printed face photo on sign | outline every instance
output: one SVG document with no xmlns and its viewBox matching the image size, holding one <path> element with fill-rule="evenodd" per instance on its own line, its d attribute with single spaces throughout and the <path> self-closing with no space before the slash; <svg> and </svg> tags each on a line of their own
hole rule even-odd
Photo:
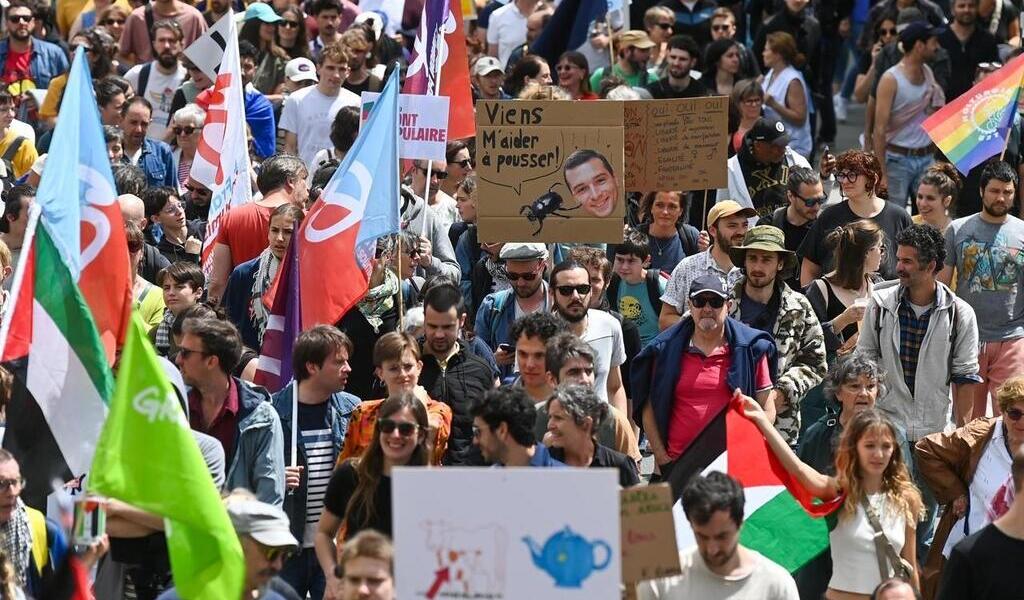
<svg viewBox="0 0 1024 600">
<path fill-rule="evenodd" d="M 595 217 L 608 217 L 613 213 L 619 202 L 621 193 L 611 165 L 607 158 L 594 150 L 586 149 L 576 151 L 567 158 L 563 168 L 564 177 L 571 194 L 583 211 Z"/>
</svg>

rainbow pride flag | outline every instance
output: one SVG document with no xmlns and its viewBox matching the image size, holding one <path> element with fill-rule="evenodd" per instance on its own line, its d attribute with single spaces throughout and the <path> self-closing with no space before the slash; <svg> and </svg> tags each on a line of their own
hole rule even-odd
<svg viewBox="0 0 1024 600">
<path fill-rule="evenodd" d="M 1003 151 L 1017 110 L 1017 102 L 1024 76 L 1024 55 L 1020 55 L 991 74 L 958 98 L 930 116 L 921 125 L 934 142 L 959 171 L 966 175 L 970 169 Z"/>
</svg>

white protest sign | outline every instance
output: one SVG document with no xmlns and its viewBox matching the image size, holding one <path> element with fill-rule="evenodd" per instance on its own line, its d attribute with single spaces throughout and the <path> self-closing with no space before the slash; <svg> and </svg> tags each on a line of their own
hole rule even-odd
<svg viewBox="0 0 1024 600">
<path fill-rule="evenodd" d="M 393 472 L 393 523 L 397 596 L 403 600 L 444 598 L 486 598 L 490 600 L 551 599 L 621 600 L 621 563 L 618 477 L 614 469 L 494 468 L 427 469 L 401 467 Z"/>
<path fill-rule="evenodd" d="M 399 99 L 400 122 L 399 127 L 399 155 L 401 159 L 446 160 L 445 152 L 447 141 L 447 129 L 449 109 L 449 98 L 445 96 L 433 96 L 410 94 L 400 94 Z M 380 94 L 362 91 L 361 100 L 361 119 L 365 122 L 370 109 Z"/>
</svg>

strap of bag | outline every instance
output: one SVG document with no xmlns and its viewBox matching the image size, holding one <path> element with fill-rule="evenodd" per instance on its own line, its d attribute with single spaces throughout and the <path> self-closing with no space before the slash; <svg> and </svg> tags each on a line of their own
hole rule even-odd
<svg viewBox="0 0 1024 600">
<path fill-rule="evenodd" d="M 21 136 L 19 136 L 14 139 L 0 158 L 5 161 L 12 163 L 19 150 L 26 138 Z"/>
<path fill-rule="evenodd" d="M 876 548 L 876 556 L 878 563 L 880 575 L 883 581 L 889 578 L 889 571 L 887 562 L 892 565 L 894 575 L 905 577 L 910 574 L 906 572 L 906 567 L 903 561 L 885 534 L 879 519 L 873 508 L 870 504 L 866 496 L 862 496 L 861 502 L 868 520 L 875 532 L 874 541 Z"/>
<path fill-rule="evenodd" d="M 139 71 L 138 85 L 139 89 L 135 92 L 140 96 L 145 97 L 145 93 L 148 86 L 148 80 L 150 76 L 152 66 L 152 62 L 143 65 Z"/>
</svg>

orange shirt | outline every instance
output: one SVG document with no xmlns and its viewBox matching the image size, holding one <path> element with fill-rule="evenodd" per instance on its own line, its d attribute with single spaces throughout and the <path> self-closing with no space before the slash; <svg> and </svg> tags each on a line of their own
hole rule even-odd
<svg viewBox="0 0 1024 600">
<path fill-rule="evenodd" d="M 365 401 L 356 406 L 351 415 L 343 446 L 336 463 L 339 466 L 344 460 L 361 456 L 371 443 L 380 407 L 384 399 L 369 401 Z M 431 448 L 430 465 L 439 466 L 447 448 L 448 439 L 451 431 L 452 413 L 451 409 L 447 404 L 429 399 L 427 405 L 428 421 L 434 436 L 428 435 L 428 444 Z"/>
</svg>

